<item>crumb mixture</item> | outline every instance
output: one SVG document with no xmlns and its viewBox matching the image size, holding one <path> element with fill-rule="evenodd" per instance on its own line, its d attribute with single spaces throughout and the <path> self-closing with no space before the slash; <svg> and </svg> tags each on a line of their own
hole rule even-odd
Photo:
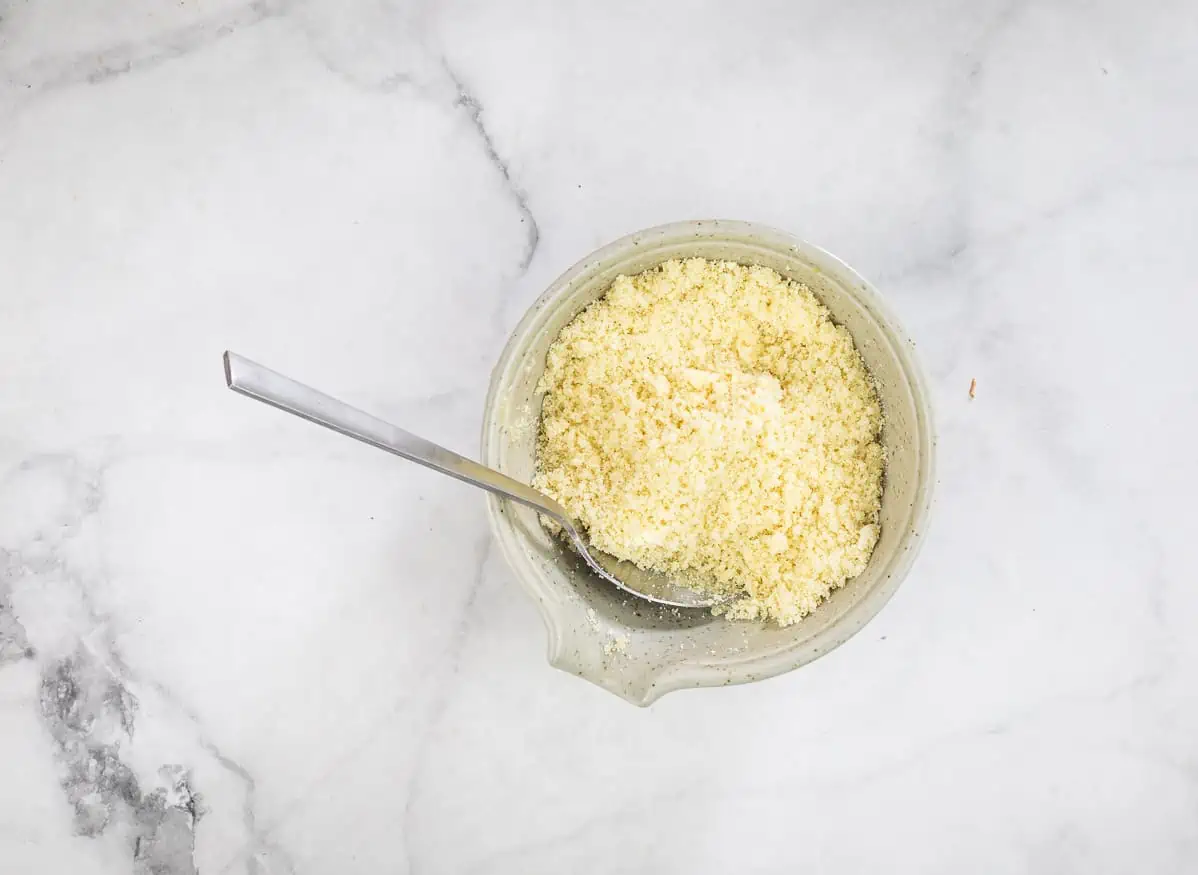
<svg viewBox="0 0 1198 875">
<path fill-rule="evenodd" d="M 672 260 L 639 275 L 619 277 L 605 296 L 570 321 L 550 348 L 539 389 L 544 395 L 534 485 L 557 500 L 588 529 L 591 542 L 601 550 L 653 570 L 681 574 L 741 596 L 721 610 L 738 619 L 770 618 L 785 626 L 808 614 L 832 591 L 863 570 L 876 543 L 883 468 L 880 403 L 871 379 L 847 331 L 836 325 L 810 290 L 770 269 L 697 259 Z"/>
</svg>

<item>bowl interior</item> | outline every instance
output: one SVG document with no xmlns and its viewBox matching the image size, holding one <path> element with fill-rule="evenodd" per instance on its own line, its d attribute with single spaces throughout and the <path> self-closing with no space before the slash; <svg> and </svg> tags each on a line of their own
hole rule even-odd
<svg viewBox="0 0 1198 875">
<path fill-rule="evenodd" d="M 542 529 L 534 512 L 509 502 L 491 499 L 493 527 L 503 552 L 523 585 L 536 597 L 550 633 L 550 661 L 643 705 L 671 688 L 750 681 L 796 667 L 827 652 L 863 626 L 893 592 L 914 555 L 928 507 L 932 477 L 932 432 L 923 385 L 907 342 L 867 283 L 830 255 L 781 232 L 746 223 L 711 221 L 680 223 L 633 234 L 597 252 L 558 279 L 518 326 L 494 373 L 484 421 L 483 462 L 527 483 L 533 477 L 541 398 L 536 391 L 548 348 L 564 325 L 605 292 L 617 275 L 638 273 L 671 258 L 699 257 L 767 266 L 810 287 L 851 335 L 878 385 L 884 411 L 883 441 L 887 455 L 879 541 L 866 571 L 838 590 L 805 620 L 784 629 L 768 622 L 726 621 L 700 609 L 665 608 L 631 597 L 593 576 L 579 560 Z"/>
</svg>

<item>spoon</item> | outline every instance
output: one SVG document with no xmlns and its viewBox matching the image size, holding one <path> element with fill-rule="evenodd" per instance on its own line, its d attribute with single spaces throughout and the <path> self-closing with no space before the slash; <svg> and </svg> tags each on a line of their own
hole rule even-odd
<svg viewBox="0 0 1198 875">
<path fill-rule="evenodd" d="M 591 570 L 623 591 L 655 603 L 679 607 L 707 607 L 726 601 L 729 596 L 696 591 L 670 575 L 649 571 L 596 549 L 585 540 L 582 528 L 557 501 L 527 485 L 433 443 L 227 350 L 223 355 L 227 388 L 372 446 L 532 508 L 560 525 Z"/>
</svg>

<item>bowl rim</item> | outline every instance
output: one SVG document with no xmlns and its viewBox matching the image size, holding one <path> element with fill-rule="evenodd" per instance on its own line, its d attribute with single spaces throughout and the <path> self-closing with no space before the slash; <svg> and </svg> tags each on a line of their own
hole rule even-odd
<svg viewBox="0 0 1198 875">
<path fill-rule="evenodd" d="M 548 633 L 548 661 L 559 669 L 584 677 L 639 705 L 647 705 L 666 693 L 680 689 L 748 683 L 786 673 L 828 654 L 862 629 L 883 608 L 906 577 L 923 544 L 934 503 L 937 437 L 927 380 L 915 354 L 915 345 L 873 285 L 837 256 L 797 236 L 771 226 L 742 220 L 704 219 L 672 222 L 629 233 L 587 254 L 554 279 L 526 311 L 510 335 L 492 371 L 483 411 L 481 457 L 483 464 L 495 465 L 499 433 L 495 412 L 499 394 L 513 365 L 519 365 L 516 355 L 536 317 L 587 274 L 605 266 L 611 258 L 651 242 L 686 235 L 768 240 L 772 249 L 781 245 L 834 266 L 849 291 L 883 327 L 881 334 L 908 381 L 916 409 L 916 439 L 921 462 L 909 525 L 890 560 L 886 576 L 865 592 L 849 610 L 808 639 L 772 650 L 717 662 L 685 661 L 654 668 L 650 681 L 637 691 L 588 675 L 569 646 L 569 635 L 554 605 L 556 594 L 524 566 L 530 561 L 505 528 L 502 498 L 487 495 L 489 529 L 513 574 L 534 600 Z"/>
</svg>

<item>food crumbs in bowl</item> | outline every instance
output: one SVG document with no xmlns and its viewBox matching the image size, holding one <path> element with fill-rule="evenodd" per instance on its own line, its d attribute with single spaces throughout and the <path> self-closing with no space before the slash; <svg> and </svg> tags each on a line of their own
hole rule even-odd
<svg viewBox="0 0 1198 875">
<path fill-rule="evenodd" d="M 573 319 L 550 347 L 539 391 L 544 392 L 534 485 L 557 500 L 586 527 L 597 548 L 648 569 L 687 576 L 738 598 L 715 609 L 739 619 L 769 618 L 785 626 L 808 614 L 833 590 L 864 570 L 877 540 L 884 455 L 879 439 L 883 415 L 875 386 L 851 338 L 807 287 L 766 268 L 698 259 L 671 260 L 639 275 L 617 277 L 607 294 Z"/>
<path fill-rule="evenodd" d="M 605 655 L 610 656 L 617 654 L 626 654 L 630 637 L 626 634 L 623 635 L 613 636 L 603 643 L 603 650 Z"/>
</svg>

